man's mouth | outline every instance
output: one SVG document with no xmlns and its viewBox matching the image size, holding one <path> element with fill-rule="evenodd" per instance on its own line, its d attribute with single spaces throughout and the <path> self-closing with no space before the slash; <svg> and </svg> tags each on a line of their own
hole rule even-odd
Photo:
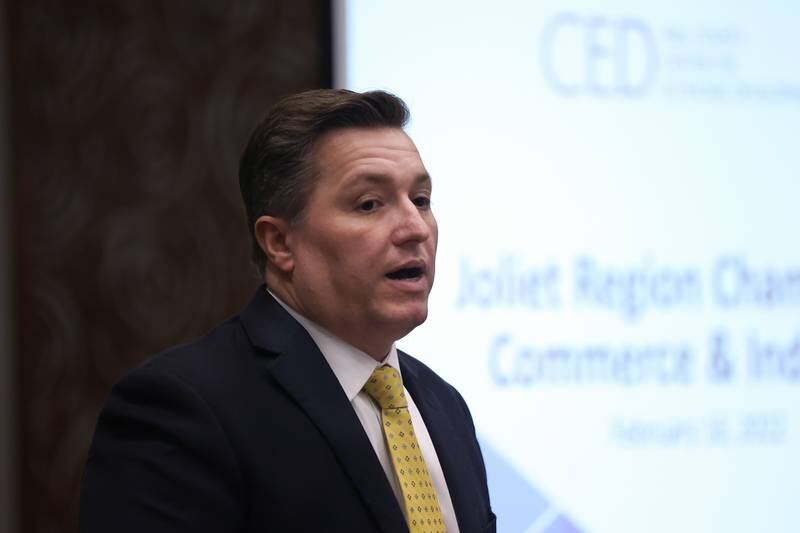
<svg viewBox="0 0 800 533">
<path fill-rule="evenodd" d="M 414 280 L 420 278 L 424 273 L 424 268 L 420 266 L 410 266 L 406 267 L 403 267 L 388 273 L 386 277 L 393 280 Z"/>
</svg>

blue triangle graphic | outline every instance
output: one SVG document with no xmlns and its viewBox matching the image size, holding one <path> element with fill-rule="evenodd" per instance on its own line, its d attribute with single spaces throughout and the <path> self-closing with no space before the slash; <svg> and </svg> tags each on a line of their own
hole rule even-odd
<svg viewBox="0 0 800 533">
<path fill-rule="evenodd" d="M 505 533 L 524 533 L 530 530 L 545 533 L 588 533 L 583 529 L 579 528 L 566 516 L 560 513 L 554 505 L 534 486 L 510 465 L 508 461 L 485 441 L 479 438 L 486 467 L 492 508 L 497 516 L 497 531 Z"/>
</svg>

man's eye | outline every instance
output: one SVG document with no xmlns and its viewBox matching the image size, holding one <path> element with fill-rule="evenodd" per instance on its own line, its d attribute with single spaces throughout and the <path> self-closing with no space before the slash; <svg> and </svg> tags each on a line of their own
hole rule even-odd
<svg viewBox="0 0 800 533">
<path fill-rule="evenodd" d="M 431 201 L 429 197 L 425 196 L 420 196 L 415 198 L 414 198 L 413 202 L 417 207 L 422 208 L 426 208 L 430 207 L 430 205 Z"/>
<path fill-rule="evenodd" d="M 372 211 L 377 208 L 379 204 L 378 204 L 377 200 L 372 199 L 370 200 L 366 200 L 360 203 L 358 207 L 360 211 L 367 212 Z"/>
</svg>

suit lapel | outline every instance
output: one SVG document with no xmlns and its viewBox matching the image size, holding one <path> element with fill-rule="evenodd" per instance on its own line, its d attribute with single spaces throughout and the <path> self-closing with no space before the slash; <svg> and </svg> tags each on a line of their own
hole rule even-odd
<svg viewBox="0 0 800 533">
<path fill-rule="evenodd" d="M 433 390 L 429 389 L 418 377 L 416 369 L 408 365 L 403 353 L 400 359 L 404 385 L 410 393 L 421 414 L 435 449 L 444 474 L 460 531 L 473 531 L 475 526 L 470 524 L 467 518 L 474 515 L 473 503 L 469 499 L 466 490 L 474 483 L 474 479 L 468 476 L 469 460 L 464 453 L 465 445 L 456 438 L 456 430 Z"/>
<path fill-rule="evenodd" d="M 243 324 L 252 344 L 277 356 L 267 362 L 267 371 L 305 412 L 326 439 L 363 500 L 383 530 L 388 533 L 407 533 L 405 520 L 390 485 L 359 420 L 333 372 L 309 335 L 263 288 L 241 315 Z"/>
</svg>

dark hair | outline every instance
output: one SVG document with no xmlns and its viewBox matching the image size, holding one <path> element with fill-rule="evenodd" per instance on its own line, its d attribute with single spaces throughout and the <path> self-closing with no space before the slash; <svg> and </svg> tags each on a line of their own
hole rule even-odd
<svg viewBox="0 0 800 533">
<path fill-rule="evenodd" d="M 266 264 L 266 257 L 255 238 L 254 227 L 256 220 L 263 215 L 275 216 L 291 222 L 295 221 L 303 211 L 317 176 L 311 159 L 314 145 L 323 134 L 335 129 L 389 127 L 404 128 L 410 116 L 407 106 L 400 98 L 383 91 L 372 91 L 360 93 L 342 89 L 324 89 L 309 91 L 290 96 L 278 102 L 255 129 L 240 160 L 239 175 L 240 189 L 245 208 L 253 246 L 253 260 L 263 274 Z"/>
</svg>

